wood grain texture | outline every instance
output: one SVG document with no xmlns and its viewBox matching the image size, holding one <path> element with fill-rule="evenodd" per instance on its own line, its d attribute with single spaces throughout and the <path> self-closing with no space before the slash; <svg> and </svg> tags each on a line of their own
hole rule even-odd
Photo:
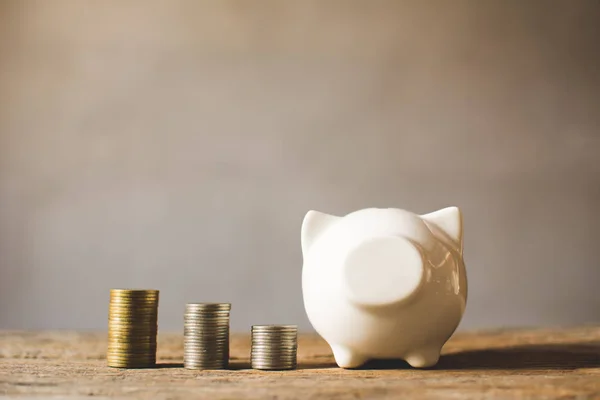
<svg viewBox="0 0 600 400">
<path fill-rule="evenodd" d="M 299 342 L 299 370 L 283 372 L 264 372 L 249 369 L 249 336 L 233 335 L 231 347 L 231 371 L 196 371 L 182 369 L 182 336 L 175 334 L 162 334 L 159 338 L 159 366 L 153 369 L 127 370 L 108 368 L 104 359 L 106 342 L 105 334 L 65 332 L 0 332 L 0 394 L 17 397 L 22 395 L 65 396 L 76 398 L 89 396 L 126 398 L 131 397 L 154 399 L 219 399 L 242 398 L 260 399 L 363 398 L 459 398 L 600 398 L 600 327 L 582 327 L 566 329 L 510 330 L 458 333 L 445 345 L 443 357 L 434 369 L 416 370 L 401 361 L 375 361 L 358 370 L 344 370 L 336 367 L 328 345 L 315 335 L 301 335 Z"/>
</svg>

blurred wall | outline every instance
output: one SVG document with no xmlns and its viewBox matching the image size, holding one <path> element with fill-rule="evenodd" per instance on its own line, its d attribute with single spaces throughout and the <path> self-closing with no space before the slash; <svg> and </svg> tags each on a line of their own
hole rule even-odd
<svg viewBox="0 0 600 400">
<path fill-rule="evenodd" d="M 600 7 L 596 1 L 218 1 L 54 1 L 0 0 L 0 328 L 105 328 L 108 290 L 113 287 L 151 287 L 161 289 L 160 324 L 164 330 L 180 330 L 186 301 L 232 301 L 234 330 L 246 330 L 251 323 L 296 323 L 309 330 L 301 299 L 300 223 L 309 208 L 340 215 L 366 206 L 399 207 L 422 213 L 449 205 L 461 206 L 465 219 L 465 254 L 470 282 L 469 304 L 462 328 L 523 325 L 566 325 L 600 321 L 600 266 L 598 261 L 600 213 Z"/>
</svg>

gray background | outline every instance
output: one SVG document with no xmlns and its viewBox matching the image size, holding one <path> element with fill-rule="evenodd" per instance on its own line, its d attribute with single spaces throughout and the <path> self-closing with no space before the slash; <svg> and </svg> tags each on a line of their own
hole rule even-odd
<svg viewBox="0 0 600 400">
<path fill-rule="evenodd" d="M 180 330 L 185 301 L 232 301 L 234 330 L 245 330 L 252 323 L 296 323 L 309 330 L 301 299 L 300 223 L 309 208 L 340 215 L 366 206 L 399 207 L 422 213 L 449 205 L 461 206 L 465 219 L 465 253 L 470 283 L 469 305 L 461 328 L 592 323 L 600 321 L 600 266 L 598 261 L 600 212 L 600 7 L 596 1 L 219 1 L 44 1 L 0 0 L 0 328 L 57 328 L 105 329 L 108 291 L 111 287 L 151 287 L 161 289 L 160 325 L 163 330 Z"/>
</svg>

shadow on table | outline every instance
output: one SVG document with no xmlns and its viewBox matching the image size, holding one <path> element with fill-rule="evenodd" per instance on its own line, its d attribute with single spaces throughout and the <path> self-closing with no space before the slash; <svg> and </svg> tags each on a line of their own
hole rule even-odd
<svg viewBox="0 0 600 400">
<path fill-rule="evenodd" d="M 174 368 L 183 368 L 183 363 L 157 363 L 155 367 L 155 368 L 159 369 Z"/>
<path fill-rule="evenodd" d="M 571 344 L 536 345 L 519 346 L 506 348 L 477 350 L 461 352 L 446 355 L 441 357 L 439 362 L 435 369 L 455 370 L 468 369 L 550 369 L 571 370 L 581 368 L 589 368 L 600 367 L 600 342 L 589 342 L 591 343 Z"/>
<path fill-rule="evenodd" d="M 316 369 L 337 368 L 336 362 L 325 362 L 317 361 L 313 362 L 309 361 L 307 362 L 302 362 L 298 363 L 297 370 L 308 369 Z M 234 370 L 252 369 L 250 362 L 244 361 L 230 360 L 229 365 L 229 369 Z"/>
<path fill-rule="evenodd" d="M 466 351 L 443 355 L 436 366 L 428 370 L 490 370 L 513 369 L 519 370 L 534 369 L 550 369 L 571 370 L 581 368 L 594 368 L 600 367 L 600 341 L 580 344 L 531 345 L 503 348 Z M 359 369 L 411 369 L 408 363 L 402 360 L 372 360 Z"/>
<path fill-rule="evenodd" d="M 234 359 L 230 359 L 228 366 L 228 369 L 234 370 L 251 369 L 251 365 L 249 361 L 243 361 Z"/>
<path fill-rule="evenodd" d="M 570 370 L 582 368 L 600 368 L 600 342 L 588 342 L 590 343 L 571 344 L 531 345 L 492 349 L 472 350 L 443 355 L 435 367 L 427 369 L 436 371 L 449 370 L 507 370 L 547 369 Z M 372 360 L 358 369 L 363 370 L 403 369 L 408 370 L 413 369 L 409 364 L 402 360 Z M 306 360 L 298 363 L 298 369 L 325 369 L 338 368 L 330 355 L 322 359 Z M 240 370 L 251 369 L 251 364 L 248 360 L 231 359 L 229 365 L 230 370 Z M 184 364 L 178 363 L 159 363 L 155 368 L 182 368 Z"/>
</svg>

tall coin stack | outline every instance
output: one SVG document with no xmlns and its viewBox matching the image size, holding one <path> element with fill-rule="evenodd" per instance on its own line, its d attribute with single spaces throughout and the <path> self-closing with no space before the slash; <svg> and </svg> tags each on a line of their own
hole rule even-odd
<svg viewBox="0 0 600 400">
<path fill-rule="evenodd" d="M 152 367 L 156 365 L 157 332 L 158 328 L 157 321 L 159 294 L 159 290 L 143 290 L 111 289 L 110 294 L 108 329 L 108 345 L 107 358 L 108 366 L 119 368 L 143 368 Z"/>
<path fill-rule="evenodd" d="M 297 365 L 297 326 L 293 325 L 254 325 L 252 328 L 252 339 L 251 360 L 252 368 L 263 370 L 284 370 L 295 369 Z"/>
<path fill-rule="evenodd" d="M 229 324 L 231 304 L 227 303 L 190 303 L 186 305 L 184 317 L 184 367 L 190 369 L 227 369 L 229 360 Z"/>
</svg>

